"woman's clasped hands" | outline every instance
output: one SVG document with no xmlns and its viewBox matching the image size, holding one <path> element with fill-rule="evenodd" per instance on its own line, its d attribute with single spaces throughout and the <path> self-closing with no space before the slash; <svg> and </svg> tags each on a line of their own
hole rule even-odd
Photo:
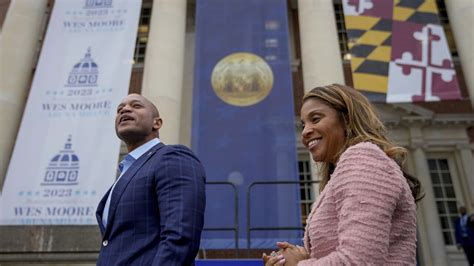
<svg viewBox="0 0 474 266">
<path fill-rule="evenodd" d="M 279 247 L 279 251 L 276 252 L 274 251 L 268 255 L 264 253 L 262 256 L 265 266 L 279 265 L 292 266 L 297 265 L 298 262 L 309 258 L 309 255 L 305 248 L 300 246 L 291 244 L 287 242 L 277 242 L 277 246 Z"/>
</svg>

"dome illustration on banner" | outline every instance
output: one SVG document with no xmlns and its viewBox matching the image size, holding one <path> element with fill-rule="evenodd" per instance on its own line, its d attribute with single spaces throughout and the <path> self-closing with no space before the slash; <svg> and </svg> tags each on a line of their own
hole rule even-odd
<svg viewBox="0 0 474 266">
<path fill-rule="evenodd" d="M 93 60 L 91 56 L 91 48 L 89 47 L 83 59 L 74 65 L 69 75 L 66 86 L 69 87 L 93 87 L 97 86 L 98 74 L 99 76 L 98 66 Z"/>
<path fill-rule="evenodd" d="M 46 171 L 43 181 L 41 185 L 78 185 L 79 162 L 79 158 L 72 149 L 71 136 L 70 134 L 64 146 L 64 149 L 62 150 L 51 159 Z"/>
<path fill-rule="evenodd" d="M 85 7 L 83 8 L 99 8 L 112 7 L 112 0 L 86 0 L 85 3 Z"/>
</svg>

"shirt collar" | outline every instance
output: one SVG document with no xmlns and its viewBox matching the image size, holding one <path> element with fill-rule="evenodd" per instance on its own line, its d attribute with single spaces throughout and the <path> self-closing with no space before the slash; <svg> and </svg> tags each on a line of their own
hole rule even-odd
<svg viewBox="0 0 474 266">
<path fill-rule="evenodd" d="M 139 158 L 146 152 L 153 147 L 161 142 L 158 138 L 154 138 L 135 149 L 128 154 L 129 155 L 135 159 L 135 160 Z"/>
</svg>

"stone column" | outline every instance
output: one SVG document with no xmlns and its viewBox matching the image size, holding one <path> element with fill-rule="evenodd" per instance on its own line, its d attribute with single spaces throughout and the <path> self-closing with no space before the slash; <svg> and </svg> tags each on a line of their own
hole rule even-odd
<svg viewBox="0 0 474 266">
<path fill-rule="evenodd" d="M 0 190 L 2 186 L 16 138 L 19 126 L 25 105 L 26 100 L 30 87 L 33 69 L 38 50 L 39 39 L 42 33 L 42 23 L 45 16 L 48 0 L 21 0 L 21 1 L 11 1 L 0 35 L 0 122 L 2 130 L 0 141 Z"/>
<path fill-rule="evenodd" d="M 455 41 L 466 83 L 470 97 L 472 106 L 474 107 L 474 47 L 474 0 L 445 0 L 445 3 L 449 18 L 450 23 L 455 39 Z"/>
<path fill-rule="evenodd" d="M 436 266 L 443 266 L 448 265 L 447 260 L 447 255 L 441 228 L 439 216 L 435 202 L 434 194 L 426 156 L 424 151 L 422 148 L 424 143 L 423 142 L 421 128 L 417 127 L 410 128 L 411 140 L 411 149 L 413 157 L 416 175 L 422 184 L 425 195 L 424 199 L 419 204 L 419 210 L 421 210 L 425 222 L 424 227 L 425 230 L 424 235 L 428 239 L 431 261 L 431 265 Z"/>
<path fill-rule="evenodd" d="M 428 237 L 428 231 L 426 226 L 427 222 L 424 217 L 420 210 L 421 206 L 418 206 L 417 213 L 417 237 L 418 235 L 417 244 L 418 252 L 417 256 L 419 257 L 419 265 L 433 265 L 432 258 L 432 253 L 430 249 L 430 245 Z M 416 176 L 415 163 L 413 159 L 413 153 L 408 153 L 408 154 L 405 166 L 408 173 Z M 409 145 L 404 145 L 407 146 Z"/>
<path fill-rule="evenodd" d="M 174 144 L 180 142 L 180 129 L 183 77 L 184 61 L 185 34 L 186 12 L 186 0 L 154 0 L 153 4 L 148 41 L 145 60 L 142 94 L 153 102 L 157 107 L 163 120 L 163 125 L 160 131 L 160 137 L 166 144 Z"/>
<path fill-rule="evenodd" d="M 468 184 L 469 198 L 469 202 L 466 202 L 466 205 L 470 205 L 470 206 L 474 207 L 474 178 L 473 174 L 474 172 L 474 168 L 473 166 L 474 160 L 470 145 L 466 143 L 467 144 L 457 145 L 457 146 L 462 164 L 462 173 L 464 177 L 465 175 L 467 186 Z"/>
<path fill-rule="evenodd" d="M 186 145 L 191 148 L 192 122 L 193 90 L 195 53 L 195 34 L 194 29 L 190 29 L 186 34 L 185 41 L 185 53 L 183 77 L 182 107 L 181 111 L 180 136 L 180 144 Z"/>
<path fill-rule="evenodd" d="M 338 83 L 345 84 L 344 75 L 338 39 L 337 29 L 335 17 L 335 13 L 332 0 L 298 0 L 298 8 L 300 32 L 302 65 L 304 88 L 306 92 L 317 86 Z"/>
</svg>

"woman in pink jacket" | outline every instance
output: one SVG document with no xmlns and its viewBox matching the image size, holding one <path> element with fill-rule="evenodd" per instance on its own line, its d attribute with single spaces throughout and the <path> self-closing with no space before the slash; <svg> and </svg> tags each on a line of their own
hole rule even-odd
<svg viewBox="0 0 474 266">
<path fill-rule="evenodd" d="M 407 152 L 404 148 L 394 145 L 389 139 L 385 128 L 369 101 L 358 90 L 342 85 L 334 84 L 328 86 L 315 88 L 304 96 L 301 110 L 302 134 L 302 141 L 311 153 L 313 160 L 320 163 L 322 179 L 320 186 L 321 192 L 308 217 L 304 240 L 304 247 L 295 246 L 286 242 L 277 242 L 280 252 L 262 256 L 267 265 L 296 265 L 300 266 L 313 265 L 416 265 L 416 201 L 421 199 L 419 181 L 402 171 L 402 164 L 405 159 Z"/>
</svg>

